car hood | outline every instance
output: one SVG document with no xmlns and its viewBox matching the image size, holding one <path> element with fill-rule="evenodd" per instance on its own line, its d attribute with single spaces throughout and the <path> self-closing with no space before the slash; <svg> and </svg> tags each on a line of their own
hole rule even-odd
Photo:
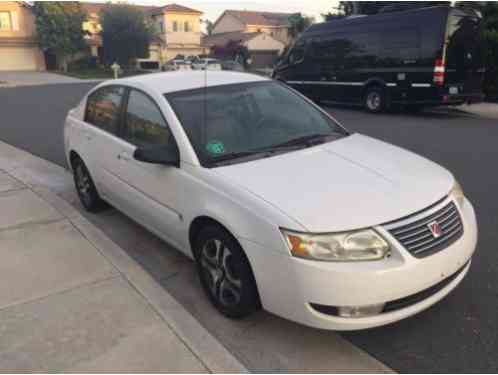
<svg viewBox="0 0 498 375">
<path fill-rule="evenodd" d="M 318 146 L 254 161 L 216 168 L 215 170 L 230 182 L 256 195 L 302 225 L 309 232 L 333 232 L 357 229 L 381 224 L 398 219 L 424 209 L 447 195 L 453 186 L 454 178 L 448 171 L 436 164 L 411 152 L 360 134 L 353 135 Z"/>
</svg>

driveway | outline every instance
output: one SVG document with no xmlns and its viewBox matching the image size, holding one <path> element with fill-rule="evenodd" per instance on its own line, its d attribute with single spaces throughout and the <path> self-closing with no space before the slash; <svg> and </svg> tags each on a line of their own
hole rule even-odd
<svg viewBox="0 0 498 375">
<path fill-rule="evenodd" d="M 82 80 L 58 74 L 47 72 L 36 72 L 14 71 L 0 71 L 0 87 L 5 86 L 9 87 L 16 86 L 28 86 L 41 85 L 54 84 L 75 83 L 82 82 Z"/>
</svg>

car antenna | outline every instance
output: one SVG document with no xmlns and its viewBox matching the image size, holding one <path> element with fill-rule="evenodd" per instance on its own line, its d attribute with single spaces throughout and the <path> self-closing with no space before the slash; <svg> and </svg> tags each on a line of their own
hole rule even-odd
<svg viewBox="0 0 498 375">
<path fill-rule="evenodd" d="M 203 107 L 204 115 L 204 119 L 203 136 L 204 140 L 203 144 L 206 145 L 207 143 L 207 62 L 206 60 L 206 65 L 204 69 L 204 98 L 203 103 L 204 109 Z"/>
</svg>

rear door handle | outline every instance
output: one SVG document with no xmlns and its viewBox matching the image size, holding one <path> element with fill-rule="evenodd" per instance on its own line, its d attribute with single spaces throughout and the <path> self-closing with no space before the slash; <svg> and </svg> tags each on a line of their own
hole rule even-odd
<svg viewBox="0 0 498 375">
<path fill-rule="evenodd" d="M 93 139 L 93 135 L 92 134 L 87 132 L 87 133 L 84 134 L 84 137 L 87 139 L 85 140 L 91 141 Z"/>
<path fill-rule="evenodd" d="M 123 152 L 119 154 L 118 157 L 119 160 L 128 161 L 132 160 L 132 159 L 131 155 L 126 152 Z"/>
</svg>

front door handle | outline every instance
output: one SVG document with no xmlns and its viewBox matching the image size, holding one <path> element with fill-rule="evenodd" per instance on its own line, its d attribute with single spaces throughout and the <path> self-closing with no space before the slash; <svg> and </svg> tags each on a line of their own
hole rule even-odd
<svg viewBox="0 0 498 375">
<path fill-rule="evenodd" d="M 118 159 L 124 161 L 128 161 L 132 160 L 132 159 L 131 155 L 126 152 L 123 152 L 118 155 Z"/>
<path fill-rule="evenodd" d="M 90 133 L 85 133 L 85 135 L 84 135 L 86 139 L 86 140 L 91 141 L 93 139 L 93 135 Z"/>
</svg>

